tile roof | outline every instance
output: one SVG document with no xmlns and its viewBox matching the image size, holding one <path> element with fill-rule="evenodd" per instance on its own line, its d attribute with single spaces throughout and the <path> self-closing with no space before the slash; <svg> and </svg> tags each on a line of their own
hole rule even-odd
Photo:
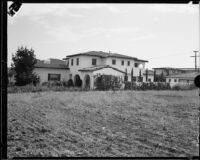
<svg viewBox="0 0 200 160">
<path fill-rule="evenodd" d="M 147 60 L 137 59 L 139 58 L 124 55 L 116 53 L 111 53 L 100 51 L 90 51 L 88 52 L 80 53 L 66 56 L 67 58 L 81 55 L 90 56 L 97 56 L 102 58 L 113 57 L 118 58 L 133 59 L 137 61 L 148 62 Z"/>
<path fill-rule="evenodd" d="M 102 65 L 98 66 L 90 67 L 79 69 L 79 71 L 93 71 L 100 70 L 104 68 L 111 68 L 115 70 L 120 72 L 125 73 L 125 72 L 118 69 L 110 66 L 108 65 Z"/>
<path fill-rule="evenodd" d="M 194 72 L 190 73 L 187 73 L 175 75 L 166 76 L 166 78 L 173 78 L 186 79 L 193 79 L 198 75 L 200 75 L 200 73 L 198 72 Z"/>
<path fill-rule="evenodd" d="M 38 60 L 37 58 L 37 63 L 35 64 L 35 68 L 47 68 L 62 69 L 69 69 L 68 66 L 67 66 L 65 61 L 57 59 L 52 59 L 52 58 L 48 60 Z"/>
</svg>

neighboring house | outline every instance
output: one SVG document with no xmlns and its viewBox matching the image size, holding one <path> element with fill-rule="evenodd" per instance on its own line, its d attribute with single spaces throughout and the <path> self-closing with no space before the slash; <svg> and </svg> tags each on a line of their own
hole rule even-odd
<svg viewBox="0 0 200 160">
<path fill-rule="evenodd" d="M 37 64 L 36 62 L 34 71 L 40 78 L 40 83 L 46 82 L 49 81 L 67 81 L 69 78 L 69 69 L 67 65 L 66 61 L 57 59 L 53 59 L 51 58 L 47 60 L 37 60 Z"/>
<path fill-rule="evenodd" d="M 131 70 L 133 67 L 133 76 L 136 77 L 136 81 L 138 79 L 140 70 L 142 70 L 141 71 L 142 76 L 145 71 L 145 63 L 149 61 L 139 59 L 134 57 L 124 55 L 115 53 L 110 53 L 99 51 L 92 51 L 88 52 L 76 54 L 66 56 L 65 60 L 68 60 L 70 71 L 70 76 L 76 85 L 76 81 L 78 78 L 82 79 L 83 83 L 82 87 L 88 86 L 92 89 L 94 87 L 94 83 L 95 77 L 101 74 L 119 76 L 123 81 L 124 79 L 124 74 L 127 69 L 128 81 L 132 80 L 131 79 Z"/>
<path fill-rule="evenodd" d="M 200 75 L 200 73 L 196 72 L 191 72 L 193 73 L 188 73 L 180 74 L 176 75 L 166 76 L 166 81 L 168 84 L 169 82 L 171 87 L 178 84 L 183 85 L 190 84 L 194 84 L 194 78 L 198 75 Z"/>
<path fill-rule="evenodd" d="M 163 67 L 159 68 L 153 68 L 155 71 L 156 75 L 161 75 L 163 73 L 164 78 L 166 76 L 168 76 L 178 74 L 188 73 L 195 72 L 195 69 L 193 68 L 180 68 L 166 67 Z"/>
<path fill-rule="evenodd" d="M 154 82 L 154 71 L 152 70 L 148 70 L 147 74 L 148 73 L 147 75 L 145 70 L 145 73 L 143 73 L 143 82 Z"/>
</svg>

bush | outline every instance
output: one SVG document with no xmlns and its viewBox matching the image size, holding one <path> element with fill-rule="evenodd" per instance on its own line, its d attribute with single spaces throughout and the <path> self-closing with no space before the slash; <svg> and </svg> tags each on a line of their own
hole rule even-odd
<svg viewBox="0 0 200 160">
<path fill-rule="evenodd" d="M 159 82 L 155 83 L 151 82 L 149 84 L 149 82 L 147 83 L 143 82 L 139 83 L 133 82 L 134 83 L 129 82 L 125 82 L 125 90 L 131 90 L 129 89 L 138 90 L 166 90 L 170 89 L 170 87 L 169 83 L 165 83 Z"/>
<path fill-rule="evenodd" d="M 117 77 L 110 75 L 100 75 L 100 76 L 96 78 L 95 83 L 94 81 L 95 90 L 108 90 L 112 89 L 113 90 L 116 88 L 120 88 L 121 85 L 120 84 Z"/>
<path fill-rule="evenodd" d="M 62 85 L 65 87 L 68 87 L 68 82 L 66 81 L 62 81 Z"/>
<path fill-rule="evenodd" d="M 189 90 L 196 89 L 196 86 L 193 84 L 177 84 L 173 86 L 172 89 L 173 90 Z"/>
<path fill-rule="evenodd" d="M 70 87 L 74 87 L 74 84 L 72 79 L 69 79 L 68 82 L 68 86 Z"/>
</svg>

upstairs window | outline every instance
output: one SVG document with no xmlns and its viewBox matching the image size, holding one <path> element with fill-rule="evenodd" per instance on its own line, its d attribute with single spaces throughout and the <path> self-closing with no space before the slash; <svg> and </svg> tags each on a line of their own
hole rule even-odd
<svg viewBox="0 0 200 160">
<path fill-rule="evenodd" d="M 112 59 L 112 64 L 115 65 L 116 64 L 116 60 L 114 59 Z"/>
<path fill-rule="evenodd" d="M 127 61 L 127 65 L 130 66 L 130 61 Z"/>
<path fill-rule="evenodd" d="M 78 67 L 79 63 L 79 58 L 77 58 L 76 60 L 76 64 Z"/>
<path fill-rule="evenodd" d="M 97 59 L 94 59 L 93 57 L 92 61 L 92 65 L 96 65 L 97 63 Z"/>
<path fill-rule="evenodd" d="M 122 67 L 124 64 L 124 60 L 122 60 L 121 63 Z"/>
<path fill-rule="evenodd" d="M 171 82 L 171 79 L 169 79 L 169 82 Z"/>
<path fill-rule="evenodd" d="M 73 59 L 71 59 L 71 66 L 73 66 Z"/>
<path fill-rule="evenodd" d="M 177 79 L 174 79 L 174 82 L 177 82 Z"/>
<path fill-rule="evenodd" d="M 136 63 L 134 64 L 135 68 L 138 68 L 138 63 Z"/>
<path fill-rule="evenodd" d="M 48 81 L 60 81 L 60 79 L 61 75 L 59 74 L 48 74 Z"/>
</svg>

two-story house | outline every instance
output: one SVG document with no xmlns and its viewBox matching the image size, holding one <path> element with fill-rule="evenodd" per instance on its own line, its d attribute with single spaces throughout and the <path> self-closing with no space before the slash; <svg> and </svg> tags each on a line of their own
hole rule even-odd
<svg viewBox="0 0 200 160">
<path fill-rule="evenodd" d="M 76 85 L 76 83 L 77 78 L 78 78 L 82 79 L 83 83 L 82 87 L 88 86 L 93 89 L 94 85 L 95 76 L 100 74 L 117 76 L 124 80 L 124 76 L 126 71 L 128 76 L 128 81 L 132 80 L 131 79 L 131 71 L 133 67 L 133 75 L 137 81 L 141 70 L 141 74 L 142 76 L 145 71 L 145 63 L 149 61 L 138 59 L 139 58 L 124 55 L 115 53 L 110 53 L 99 51 L 90 51 L 88 52 L 70 55 L 66 56 L 65 60 L 67 60 L 69 64 L 70 72 L 70 73 L 69 77 L 73 80 Z"/>
</svg>

